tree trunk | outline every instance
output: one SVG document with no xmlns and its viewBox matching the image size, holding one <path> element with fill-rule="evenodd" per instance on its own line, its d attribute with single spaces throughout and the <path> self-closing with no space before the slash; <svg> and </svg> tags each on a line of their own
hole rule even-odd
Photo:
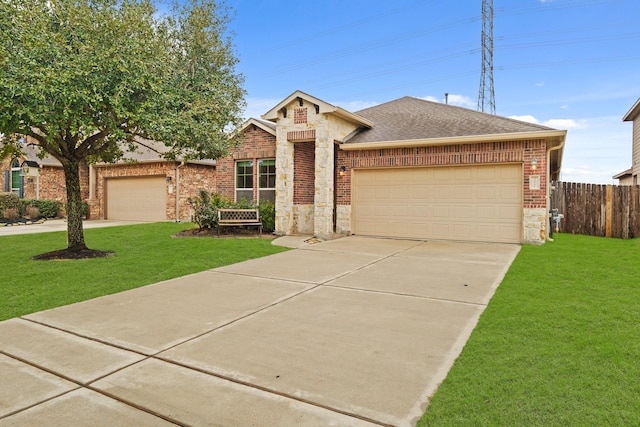
<svg viewBox="0 0 640 427">
<path fill-rule="evenodd" d="M 87 249 L 84 238 L 83 223 L 83 208 L 81 195 L 79 169 L 79 163 L 76 161 L 72 161 L 63 166 L 66 185 L 67 203 L 66 207 L 67 221 L 67 232 L 68 250 L 73 251 L 79 251 Z"/>
</svg>

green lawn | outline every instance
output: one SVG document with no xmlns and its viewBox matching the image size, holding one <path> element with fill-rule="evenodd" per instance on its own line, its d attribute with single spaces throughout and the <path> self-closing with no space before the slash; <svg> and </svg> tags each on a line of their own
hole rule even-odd
<svg viewBox="0 0 640 427">
<path fill-rule="evenodd" d="M 116 252 L 116 256 L 96 259 L 65 261 L 33 261 L 31 256 L 66 247 L 66 233 L 58 232 L 0 237 L 0 257 L 2 264 L 0 271 L 0 321 L 5 319 L 125 290 L 225 265 L 280 252 L 287 249 L 271 245 L 271 239 L 172 238 L 172 234 L 194 226 L 188 223 L 159 223 L 91 229 L 85 230 L 86 243 L 90 248 Z"/>
<path fill-rule="evenodd" d="M 624 240 L 556 234 L 556 241 L 540 246 L 524 246 L 480 320 L 469 341 L 447 377 L 435 395 L 419 426 L 640 426 L 640 239 Z"/>
</svg>

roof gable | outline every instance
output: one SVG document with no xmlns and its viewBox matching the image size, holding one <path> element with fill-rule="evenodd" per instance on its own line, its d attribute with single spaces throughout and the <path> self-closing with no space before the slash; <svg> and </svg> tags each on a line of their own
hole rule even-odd
<svg viewBox="0 0 640 427">
<path fill-rule="evenodd" d="M 276 126 L 274 123 L 253 118 L 249 118 L 249 119 L 245 121 L 238 131 L 240 133 L 244 132 L 249 126 L 253 125 L 265 131 L 274 136 L 276 135 Z"/>
<path fill-rule="evenodd" d="M 283 109 L 296 102 L 300 103 L 306 101 L 314 105 L 318 114 L 333 114 L 347 121 L 362 127 L 369 128 L 373 126 L 373 123 L 365 118 L 319 99 L 298 90 L 294 92 L 263 115 L 261 116 L 263 119 L 275 122 L 278 118 L 278 111 Z"/>
<path fill-rule="evenodd" d="M 407 96 L 396 100 L 358 111 L 357 114 L 376 123 L 373 128 L 364 130 L 353 136 L 347 143 L 357 143 L 430 139 L 503 134 L 521 134 L 535 132 L 546 132 L 556 130 L 545 126 L 529 123 L 455 106 L 448 105 Z"/>
</svg>

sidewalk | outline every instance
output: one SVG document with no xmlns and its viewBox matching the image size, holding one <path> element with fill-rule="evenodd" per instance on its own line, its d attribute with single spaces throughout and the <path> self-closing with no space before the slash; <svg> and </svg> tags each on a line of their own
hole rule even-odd
<svg viewBox="0 0 640 427">
<path fill-rule="evenodd" d="M 15 226 L 8 226 L 0 227 L 0 236 L 26 234 L 60 231 L 67 231 L 67 223 L 66 219 L 50 219 L 40 224 L 23 225 Z M 139 224 L 145 223 L 146 222 L 132 221 L 108 220 L 83 220 L 83 229 L 97 228 L 126 225 Z"/>
</svg>

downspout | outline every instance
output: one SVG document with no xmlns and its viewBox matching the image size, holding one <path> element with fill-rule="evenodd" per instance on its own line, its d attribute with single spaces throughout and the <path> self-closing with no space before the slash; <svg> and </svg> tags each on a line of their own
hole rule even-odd
<svg viewBox="0 0 640 427">
<path fill-rule="evenodd" d="M 550 190 L 551 178 L 550 180 L 551 166 L 550 159 L 552 151 L 560 150 L 564 147 L 566 139 L 566 135 L 562 140 L 562 141 L 558 146 L 550 148 L 547 152 L 547 180 L 546 191 L 547 207 L 550 207 L 551 203 L 550 196 Z M 549 220 L 549 212 L 547 212 L 546 224 L 547 226 L 546 235 L 546 239 L 553 242 L 554 241 L 549 235 L 549 227 L 551 227 Z M 549 208 L 546 210 L 549 211 Z"/>
<path fill-rule="evenodd" d="M 175 192 L 175 222 L 181 222 L 180 217 L 180 179 L 179 168 L 185 165 L 185 161 L 183 161 L 175 167 L 175 178 L 176 182 L 175 187 L 176 187 Z"/>
</svg>

